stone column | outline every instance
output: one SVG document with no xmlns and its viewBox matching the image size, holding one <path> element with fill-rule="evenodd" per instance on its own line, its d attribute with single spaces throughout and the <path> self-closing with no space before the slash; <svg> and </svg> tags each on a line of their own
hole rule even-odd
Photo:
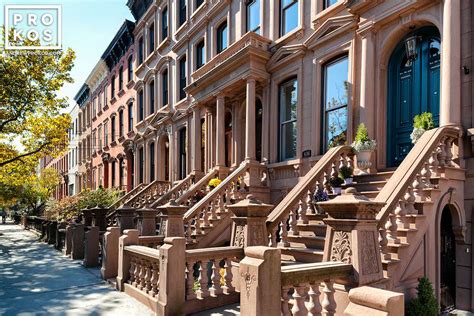
<svg viewBox="0 0 474 316">
<path fill-rule="evenodd" d="M 123 205 L 116 210 L 117 214 L 118 227 L 120 228 L 120 232 L 121 234 L 127 229 L 132 229 L 136 226 L 134 222 L 135 212 L 135 208 L 125 205 Z"/>
<path fill-rule="evenodd" d="M 443 7 L 443 16 L 441 61 L 441 91 L 440 114 L 440 126 L 453 124 L 456 125 L 461 125 L 461 41 L 461 1 L 457 0 L 444 0 Z"/>
<path fill-rule="evenodd" d="M 184 215 L 189 208 L 185 206 L 181 206 L 176 203 L 174 199 L 171 199 L 170 202 L 162 206 L 158 207 L 158 209 L 161 213 L 161 220 L 160 231 L 159 235 L 162 235 L 166 237 L 184 237 L 184 224 L 183 219 Z"/>
<path fill-rule="evenodd" d="M 223 167 L 225 166 L 225 100 L 224 96 L 221 95 L 217 97 L 216 110 L 216 125 L 215 129 L 216 135 L 216 166 Z"/>
<path fill-rule="evenodd" d="M 317 203 L 329 216 L 324 221 L 328 226 L 325 243 L 323 261 L 339 261 L 345 263 L 352 264 L 354 270 L 353 275 L 353 286 L 360 286 L 383 280 L 383 272 L 381 259 L 376 216 L 385 203 L 372 201 L 362 195 L 358 194 L 356 188 L 348 188 L 339 196 L 332 200 L 324 202 Z"/>
<path fill-rule="evenodd" d="M 102 263 L 101 272 L 102 278 L 106 280 L 117 276 L 118 266 L 118 243 L 120 236 L 120 228 L 116 227 L 109 227 L 104 235 L 103 239 L 102 258 Z"/>
<path fill-rule="evenodd" d="M 251 246 L 265 246 L 269 243 L 266 225 L 267 217 L 273 208 L 273 205 L 265 204 L 255 199 L 253 196 L 249 195 L 246 199 L 234 204 L 228 206 L 229 210 L 235 215 L 232 217 L 233 223 L 232 230 L 231 245 L 244 248 Z"/>
<path fill-rule="evenodd" d="M 245 133 L 246 137 L 245 142 L 245 160 L 256 161 L 256 136 L 255 129 L 256 125 L 255 100 L 255 91 L 256 81 L 252 78 L 248 78 L 246 84 L 246 129 Z"/>
<path fill-rule="evenodd" d="M 130 258 L 124 255 L 124 247 L 130 245 L 138 245 L 138 230 L 130 229 L 132 230 L 125 230 L 124 235 L 119 238 L 119 251 L 118 270 L 116 286 L 118 291 L 124 291 L 124 285 L 129 274 L 130 264 Z"/>
<path fill-rule="evenodd" d="M 192 131 L 192 169 L 195 175 L 198 177 L 202 174 L 203 170 L 201 170 L 201 159 L 204 157 L 201 157 L 201 138 L 202 134 L 201 127 L 201 122 L 200 109 L 197 105 L 193 108 Z"/>
<path fill-rule="evenodd" d="M 134 212 L 137 214 L 137 230 L 139 231 L 139 235 L 142 236 L 152 236 L 156 235 L 156 217 L 158 214 L 158 210 L 144 208 L 142 209 L 138 209 Z"/>
<path fill-rule="evenodd" d="M 371 30 L 367 30 L 361 34 L 362 38 L 362 48 L 361 46 L 362 53 L 361 64 L 360 111 L 360 116 L 359 121 L 365 124 L 371 137 L 375 137 L 374 107 L 374 103 L 375 93 L 373 85 L 375 56 L 374 55 L 375 48 L 374 45 L 374 34 Z"/>
<path fill-rule="evenodd" d="M 238 275 L 240 285 L 240 295 L 241 315 L 281 315 L 281 256 L 280 249 L 260 246 L 255 247 L 249 247 L 245 249 L 245 253 L 246 257 L 241 261 Z"/>
<path fill-rule="evenodd" d="M 85 250 L 83 264 L 86 267 L 94 267 L 99 266 L 99 227 L 94 226 L 89 228 L 85 235 Z"/>
</svg>

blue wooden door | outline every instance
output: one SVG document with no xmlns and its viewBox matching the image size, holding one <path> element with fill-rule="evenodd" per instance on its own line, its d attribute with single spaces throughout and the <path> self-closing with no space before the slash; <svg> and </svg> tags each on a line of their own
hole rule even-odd
<svg viewBox="0 0 474 316">
<path fill-rule="evenodd" d="M 401 41 L 391 56 L 388 72 L 388 99 L 387 122 L 387 167 L 398 166 L 413 146 L 411 142 L 410 135 L 413 129 L 413 120 L 414 116 L 423 112 L 432 112 L 436 127 L 439 123 L 440 79 L 440 42 L 437 30 L 431 27 L 426 27 L 418 30 L 417 56 L 416 60 L 407 60 L 405 48 L 405 40 Z"/>
</svg>

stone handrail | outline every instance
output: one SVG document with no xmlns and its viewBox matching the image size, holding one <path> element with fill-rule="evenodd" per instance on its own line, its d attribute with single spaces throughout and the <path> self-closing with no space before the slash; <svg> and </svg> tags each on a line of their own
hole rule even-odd
<svg viewBox="0 0 474 316">
<path fill-rule="evenodd" d="M 211 179 L 217 176 L 218 172 L 219 171 L 215 168 L 209 171 L 209 172 L 193 185 L 185 192 L 175 200 L 179 204 L 190 204 L 190 201 L 198 190 L 202 190 L 205 189 Z"/>
<path fill-rule="evenodd" d="M 223 294 L 228 295 L 236 291 L 232 285 L 233 280 L 232 267 L 232 261 L 240 261 L 244 256 L 244 252 L 243 248 L 237 247 L 217 247 L 214 248 L 187 250 L 185 255 L 186 267 L 186 301 L 197 299 L 203 299 L 209 296 L 215 297 Z M 225 284 L 221 286 L 221 265 L 223 263 L 223 273 L 222 277 Z M 195 272 L 195 268 L 198 272 L 198 277 L 194 278 Z M 197 280 L 200 287 L 196 289 L 195 284 Z"/>
<path fill-rule="evenodd" d="M 168 181 L 155 180 L 144 188 L 125 203 L 129 206 L 135 208 L 142 208 L 146 205 L 149 205 L 155 201 L 169 191 L 171 187 L 171 183 Z"/>
<path fill-rule="evenodd" d="M 144 188 L 145 184 L 144 183 L 140 183 L 134 188 L 128 192 L 115 202 L 111 205 L 109 206 L 109 210 L 113 211 L 121 205 L 131 197 L 135 195 L 137 193 Z M 111 213 L 107 216 L 109 217 L 109 216 Z"/>
<path fill-rule="evenodd" d="M 238 183 L 239 183 L 239 178 L 246 173 L 249 167 L 249 163 L 245 161 L 228 176 L 215 188 L 186 212 L 184 217 L 184 221 L 186 228 L 185 234 L 188 242 L 192 242 L 192 236 L 198 237 L 204 233 L 204 228 L 211 226 L 211 222 L 219 219 L 220 216 L 228 212 L 227 206 L 230 204 L 232 199 L 234 200 L 242 198 Z M 191 229 L 194 225 L 194 231 Z"/>
<path fill-rule="evenodd" d="M 459 168 L 461 167 L 452 160 L 460 158 L 454 145 L 459 146 L 458 142 L 461 135 L 461 130 L 455 126 L 445 126 L 434 129 L 425 132 L 418 141 L 376 197 L 375 201 L 385 203 L 385 205 L 377 215 L 382 253 L 387 257 L 387 251 L 386 247 L 389 240 L 398 244 L 397 231 L 398 228 L 408 228 L 409 224 L 406 218 L 406 214 L 419 214 L 415 207 L 415 202 L 424 200 L 424 190 L 436 188 L 430 180 L 440 175 L 441 168 L 450 167 Z"/>
<path fill-rule="evenodd" d="M 130 267 L 128 277 L 127 284 L 141 292 L 141 293 L 154 299 L 158 295 L 159 287 L 159 278 L 160 256 L 159 250 L 142 246 L 124 246 L 124 251 L 130 259 Z"/>
<path fill-rule="evenodd" d="M 335 315 L 337 306 L 336 303 L 334 285 L 335 281 L 342 280 L 350 281 L 351 276 L 353 269 L 352 265 L 340 262 L 322 262 L 320 263 L 314 263 L 285 266 L 281 267 L 281 301 L 281 311 L 282 315 L 321 315 L 322 312 L 325 315 Z M 323 298 L 321 299 L 320 287 L 323 287 Z"/>
<path fill-rule="evenodd" d="M 194 178 L 195 178 L 193 174 L 189 174 L 182 180 L 181 180 L 168 191 L 149 206 L 153 209 L 164 204 L 170 200 L 171 199 L 177 199 L 187 192 L 193 186 L 194 182 Z"/>
<path fill-rule="evenodd" d="M 163 244 L 164 242 L 164 238 L 166 237 L 162 236 L 158 235 L 159 236 L 139 236 L 138 241 L 138 245 L 147 247 L 152 248 L 157 248 Z"/>
<path fill-rule="evenodd" d="M 312 204 L 314 194 L 317 189 L 322 189 L 329 192 L 330 190 L 329 180 L 333 177 L 338 177 L 339 169 L 343 166 L 349 166 L 353 167 L 353 162 L 352 158 L 353 154 L 351 146 L 339 146 L 330 149 L 310 170 L 272 211 L 268 217 L 267 224 L 268 230 L 271 235 L 271 245 L 276 247 L 277 234 L 278 228 L 281 227 L 279 239 L 284 243 L 288 233 L 298 236 L 297 222 L 308 223 L 307 214 L 314 213 L 314 209 Z M 290 231 L 287 231 L 286 223 L 289 218 Z"/>
</svg>

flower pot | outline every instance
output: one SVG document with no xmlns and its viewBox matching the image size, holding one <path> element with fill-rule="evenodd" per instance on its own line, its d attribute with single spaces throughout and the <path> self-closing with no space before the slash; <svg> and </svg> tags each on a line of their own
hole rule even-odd
<svg viewBox="0 0 474 316">
<path fill-rule="evenodd" d="M 368 151 L 361 151 L 356 153 L 357 161 L 358 175 L 361 175 L 368 174 L 372 165 L 371 158 L 372 154 L 372 150 Z"/>
<path fill-rule="evenodd" d="M 345 178 L 344 181 L 345 185 L 351 185 L 353 183 L 353 179 L 352 177 L 350 178 Z"/>
<path fill-rule="evenodd" d="M 339 195 L 342 193 L 342 188 L 340 187 L 334 187 L 332 188 L 334 193 L 334 194 Z"/>
</svg>

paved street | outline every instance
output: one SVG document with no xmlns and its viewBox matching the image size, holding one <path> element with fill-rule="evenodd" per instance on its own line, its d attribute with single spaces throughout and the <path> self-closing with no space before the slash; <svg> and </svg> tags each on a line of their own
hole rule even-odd
<svg viewBox="0 0 474 316">
<path fill-rule="evenodd" d="M 123 293 L 115 291 L 114 288 L 101 280 L 99 269 L 85 269 L 78 261 L 74 261 L 64 256 L 49 245 L 36 241 L 38 237 L 33 233 L 23 230 L 20 226 L 7 224 L 0 226 L 0 267 L 0 315 L 141 315 L 153 315 L 148 308 Z"/>
</svg>

